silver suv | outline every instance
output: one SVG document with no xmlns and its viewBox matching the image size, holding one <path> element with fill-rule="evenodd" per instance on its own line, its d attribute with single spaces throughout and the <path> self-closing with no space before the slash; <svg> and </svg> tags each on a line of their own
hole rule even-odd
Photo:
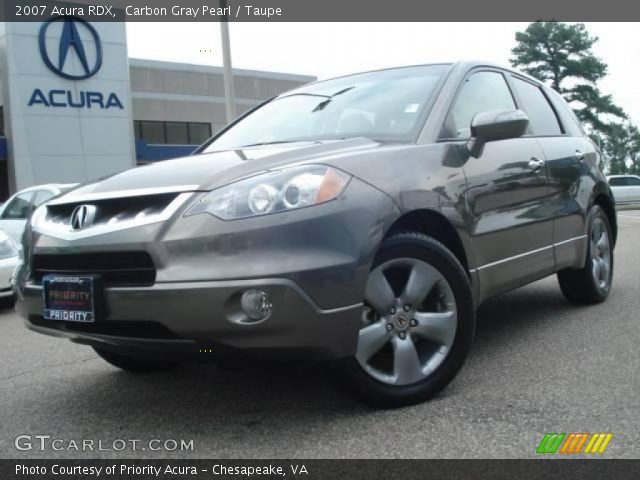
<svg viewBox="0 0 640 480">
<path fill-rule="evenodd" d="M 216 135 L 192 156 L 134 169 L 81 187 L 37 209 L 29 223 L 24 246 L 26 259 L 17 276 L 18 308 L 30 329 L 92 346 L 104 360 L 129 371 L 164 369 L 179 361 L 215 356 L 282 354 L 338 360 L 351 388 L 367 401 L 379 405 L 403 405 L 427 399 L 445 387 L 461 368 L 473 338 L 476 307 L 487 298 L 556 273 L 566 299 L 576 303 L 603 302 L 612 285 L 616 217 L 611 189 L 598 167 L 600 154 L 560 95 L 531 78 L 515 71 L 477 62 L 406 67 L 365 73 L 310 84 L 281 95 L 251 111 Z"/>
</svg>

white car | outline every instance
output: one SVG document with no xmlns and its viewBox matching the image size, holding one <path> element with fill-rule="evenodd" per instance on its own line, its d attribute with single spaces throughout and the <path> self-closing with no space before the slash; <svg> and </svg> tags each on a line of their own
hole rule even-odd
<svg viewBox="0 0 640 480">
<path fill-rule="evenodd" d="M 0 229 L 10 236 L 13 240 L 19 244 L 27 221 L 34 209 L 53 197 L 70 190 L 78 184 L 48 184 L 27 188 L 18 192 L 8 199 L 0 208 Z"/>
<path fill-rule="evenodd" d="M 634 175 L 612 175 L 607 177 L 610 186 L 617 204 L 631 204 L 636 203 L 640 204 L 640 176 Z"/>
<path fill-rule="evenodd" d="M 14 241 L 7 235 L 0 230 L 0 309 L 13 306 L 13 293 L 11 283 L 11 278 L 14 271 L 19 262 L 18 247 Z"/>
</svg>

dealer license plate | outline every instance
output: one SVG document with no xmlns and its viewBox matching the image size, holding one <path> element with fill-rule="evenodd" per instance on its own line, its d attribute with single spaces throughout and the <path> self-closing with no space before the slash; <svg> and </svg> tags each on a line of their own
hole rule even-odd
<svg viewBox="0 0 640 480">
<path fill-rule="evenodd" d="M 43 280 L 44 310 L 43 315 L 44 319 L 66 321 L 90 323 L 96 320 L 96 277 L 90 276 L 76 276 L 44 275 Z"/>
</svg>

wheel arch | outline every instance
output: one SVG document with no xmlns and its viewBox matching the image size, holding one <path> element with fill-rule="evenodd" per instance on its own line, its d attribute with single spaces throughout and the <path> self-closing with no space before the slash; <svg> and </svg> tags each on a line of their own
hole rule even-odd
<svg viewBox="0 0 640 480">
<path fill-rule="evenodd" d="M 429 235 L 450 249 L 459 261 L 469 275 L 469 264 L 467 252 L 461 238 L 453 224 L 447 217 L 440 212 L 429 209 L 417 209 L 405 212 L 392 223 L 385 234 L 385 238 L 397 233 L 409 231 Z"/>
</svg>

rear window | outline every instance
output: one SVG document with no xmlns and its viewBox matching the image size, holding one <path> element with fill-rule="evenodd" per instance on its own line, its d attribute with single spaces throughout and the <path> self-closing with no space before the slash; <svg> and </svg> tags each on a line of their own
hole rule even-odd
<svg viewBox="0 0 640 480">
<path fill-rule="evenodd" d="M 556 115 L 554 111 L 546 97 L 538 86 L 515 77 L 512 77 L 514 87 L 521 103 L 521 107 L 529 117 L 531 130 L 534 135 L 541 136 L 550 136 L 562 134 L 561 128 Z"/>
</svg>

